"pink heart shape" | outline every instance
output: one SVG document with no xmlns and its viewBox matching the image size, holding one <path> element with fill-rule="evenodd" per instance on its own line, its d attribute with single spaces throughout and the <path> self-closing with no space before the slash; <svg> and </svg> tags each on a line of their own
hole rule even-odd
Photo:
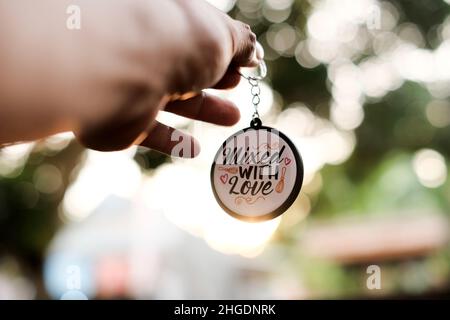
<svg viewBox="0 0 450 320">
<path fill-rule="evenodd" d="M 224 185 L 228 180 L 228 174 L 223 174 L 225 175 L 221 175 L 220 178 L 221 181 Z"/>
<path fill-rule="evenodd" d="M 285 163 L 286 166 L 290 164 L 292 160 L 289 158 L 287 157 L 284 159 Z"/>
</svg>

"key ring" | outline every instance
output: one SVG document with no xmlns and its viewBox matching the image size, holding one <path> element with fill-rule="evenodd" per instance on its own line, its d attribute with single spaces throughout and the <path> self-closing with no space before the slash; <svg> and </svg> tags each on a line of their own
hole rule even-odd
<svg viewBox="0 0 450 320">
<path fill-rule="evenodd" d="M 264 61 L 262 59 L 257 67 L 257 73 L 255 76 L 249 75 L 247 75 L 243 74 L 239 69 L 239 74 L 244 78 L 247 80 L 261 80 L 265 78 L 267 74 L 267 67 Z"/>
</svg>

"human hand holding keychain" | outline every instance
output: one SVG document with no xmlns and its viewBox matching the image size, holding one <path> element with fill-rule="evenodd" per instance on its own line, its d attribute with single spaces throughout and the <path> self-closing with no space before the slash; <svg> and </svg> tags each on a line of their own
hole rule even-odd
<svg viewBox="0 0 450 320">
<path fill-rule="evenodd" d="M 198 142 L 188 134 L 157 121 L 156 117 L 159 111 L 169 112 L 185 117 L 221 125 L 234 125 L 239 119 L 239 111 L 232 102 L 201 92 L 205 88 L 227 89 L 236 86 L 240 79 L 238 67 L 257 65 L 258 59 L 255 53 L 256 37 L 248 25 L 234 19 L 202 0 L 172 0 L 158 1 L 136 0 L 77 0 L 81 15 L 81 30 L 68 30 L 66 26 L 66 10 L 73 0 L 41 0 L 38 6 L 31 6 L 30 0 L 0 1 L 0 145 L 43 138 L 49 135 L 72 130 L 84 146 L 101 151 L 117 151 L 138 144 L 170 155 L 177 142 L 170 138 L 175 134 L 194 147 L 176 156 L 193 157 L 199 152 Z"/>
<path fill-rule="evenodd" d="M 202 0 L 132 1 L 79 0 L 83 21 L 81 29 L 76 31 L 67 30 L 64 17 L 69 0 L 42 0 L 31 15 L 26 14 L 29 0 L 0 1 L 0 141 L 0 145 L 39 138 L 65 131 L 73 131 L 85 147 L 102 151 L 116 151 L 138 144 L 170 155 L 179 141 L 171 139 L 175 133 L 185 143 L 193 146 L 176 156 L 195 157 L 199 151 L 198 142 L 189 135 L 154 120 L 159 111 L 165 111 L 189 118 L 221 125 L 233 125 L 240 119 L 239 110 L 231 102 L 202 92 L 205 88 L 228 89 L 237 85 L 242 75 L 251 86 L 255 111 L 250 126 L 229 138 L 218 152 L 215 161 L 220 167 L 213 166 L 211 171 L 213 187 L 219 202 L 225 210 L 236 217 L 252 221 L 274 218 L 290 206 L 299 192 L 303 175 L 301 159 L 293 144 L 286 136 L 274 129 L 262 126 L 258 111 L 260 99 L 259 81 L 265 76 L 265 66 L 262 61 L 263 55 L 249 26 L 233 19 Z M 261 73 L 258 77 L 239 74 L 240 67 L 255 67 L 259 65 Z"/>
</svg>

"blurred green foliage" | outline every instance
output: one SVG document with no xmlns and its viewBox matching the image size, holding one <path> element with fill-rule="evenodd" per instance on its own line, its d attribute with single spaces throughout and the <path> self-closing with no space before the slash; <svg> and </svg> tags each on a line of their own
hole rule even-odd
<svg viewBox="0 0 450 320">
<path fill-rule="evenodd" d="M 414 177 L 411 161 L 414 152 L 423 148 L 438 150 L 447 160 L 450 155 L 450 125 L 440 129 L 431 125 L 425 116 L 425 107 L 432 99 L 427 89 L 421 84 L 407 81 L 401 87 L 379 99 L 368 99 L 364 106 L 365 117 L 363 123 L 355 131 L 357 142 L 356 147 L 350 159 L 341 165 L 325 167 L 321 172 L 323 179 L 323 188 L 319 195 L 313 199 L 312 218 L 332 217 L 350 213 L 365 214 L 381 214 L 409 208 L 430 208 L 450 214 L 450 181 L 435 189 L 429 189 L 421 185 Z M 49 242 L 61 223 L 57 211 L 66 187 L 75 176 L 74 169 L 81 161 L 82 149 L 76 142 L 55 153 L 48 154 L 41 148 L 35 148 L 22 171 L 13 177 L 0 177 L 0 255 L 12 255 L 22 262 L 36 278 L 40 277 L 43 256 Z M 269 62 L 269 83 L 282 96 L 284 108 L 295 102 L 302 102 L 320 117 L 328 118 L 331 95 L 329 90 L 327 68 L 323 63 L 312 69 L 303 68 L 293 56 L 281 56 Z M 410 0 L 391 1 L 400 13 L 399 23 L 407 22 L 415 24 L 425 36 L 427 48 L 436 48 L 436 28 L 449 16 L 450 6 L 441 0 L 414 1 Z M 319 292 L 327 288 L 327 295 L 345 294 L 351 295 L 361 291 L 355 279 L 361 276 L 360 270 L 343 269 L 339 266 L 320 262 L 305 264 L 306 283 Z M 405 268 L 414 268 L 422 270 L 416 274 L 426 277 L 428 269 L 437 271 L 442 278 L 448 275 L 449 259 L 444 253 L 416 264 L 388 267 L 387 278 L 399 282 L 399 287 L 406 286 L 407 281 L 402 281 L 401 276 Z M 62 172 L 63 184 L 57 192 L 50 194 L 41 193 L 33 187 L 33 174 L 42 163 L 51 163 Z M 310 7 L 309 2 L 296 0 L 289 16 L 284 22 L 294 26 L 300 35 L 305 36 L 306 21 Z M 230 14 L 251 24 L 260 39 L 274 23 L 268 21 L 259 13 L 253 16 L 243 15 L 238 4 L 255 1 L 240 0 Z M 151 170 L 166 162 L 167 158 L 151 151 L 140 151 L 134 158 L 144 170 Z M 412 286 L 412 291 L 421 292 L 420 283 L 427 282 L 419 279 Z M 374 54 L 368 51 L 361 59 Z M 292 234 L 299 230 L 294 228 Z"/>
</svg>

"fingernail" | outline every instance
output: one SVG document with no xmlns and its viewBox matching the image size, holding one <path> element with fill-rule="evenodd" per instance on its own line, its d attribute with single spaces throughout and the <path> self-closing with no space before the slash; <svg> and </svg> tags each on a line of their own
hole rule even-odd
<svg viewBox="0 0 450 320">
<path fill-rule="evenodd" d="M 260 44 L 257 40 L 255 49 L 256 59 L 259 60 L 263 60 L 264 58 L 264 50 L 261 44 Z"/>
<path fill-rule="evenodd" d="M 260 59 L 258 59 L 258 54 L 256 48 L 255 49 L 252 54 L 251 63 L 252 66 L 256 66 L 259 65 Z"/>
</svg>

